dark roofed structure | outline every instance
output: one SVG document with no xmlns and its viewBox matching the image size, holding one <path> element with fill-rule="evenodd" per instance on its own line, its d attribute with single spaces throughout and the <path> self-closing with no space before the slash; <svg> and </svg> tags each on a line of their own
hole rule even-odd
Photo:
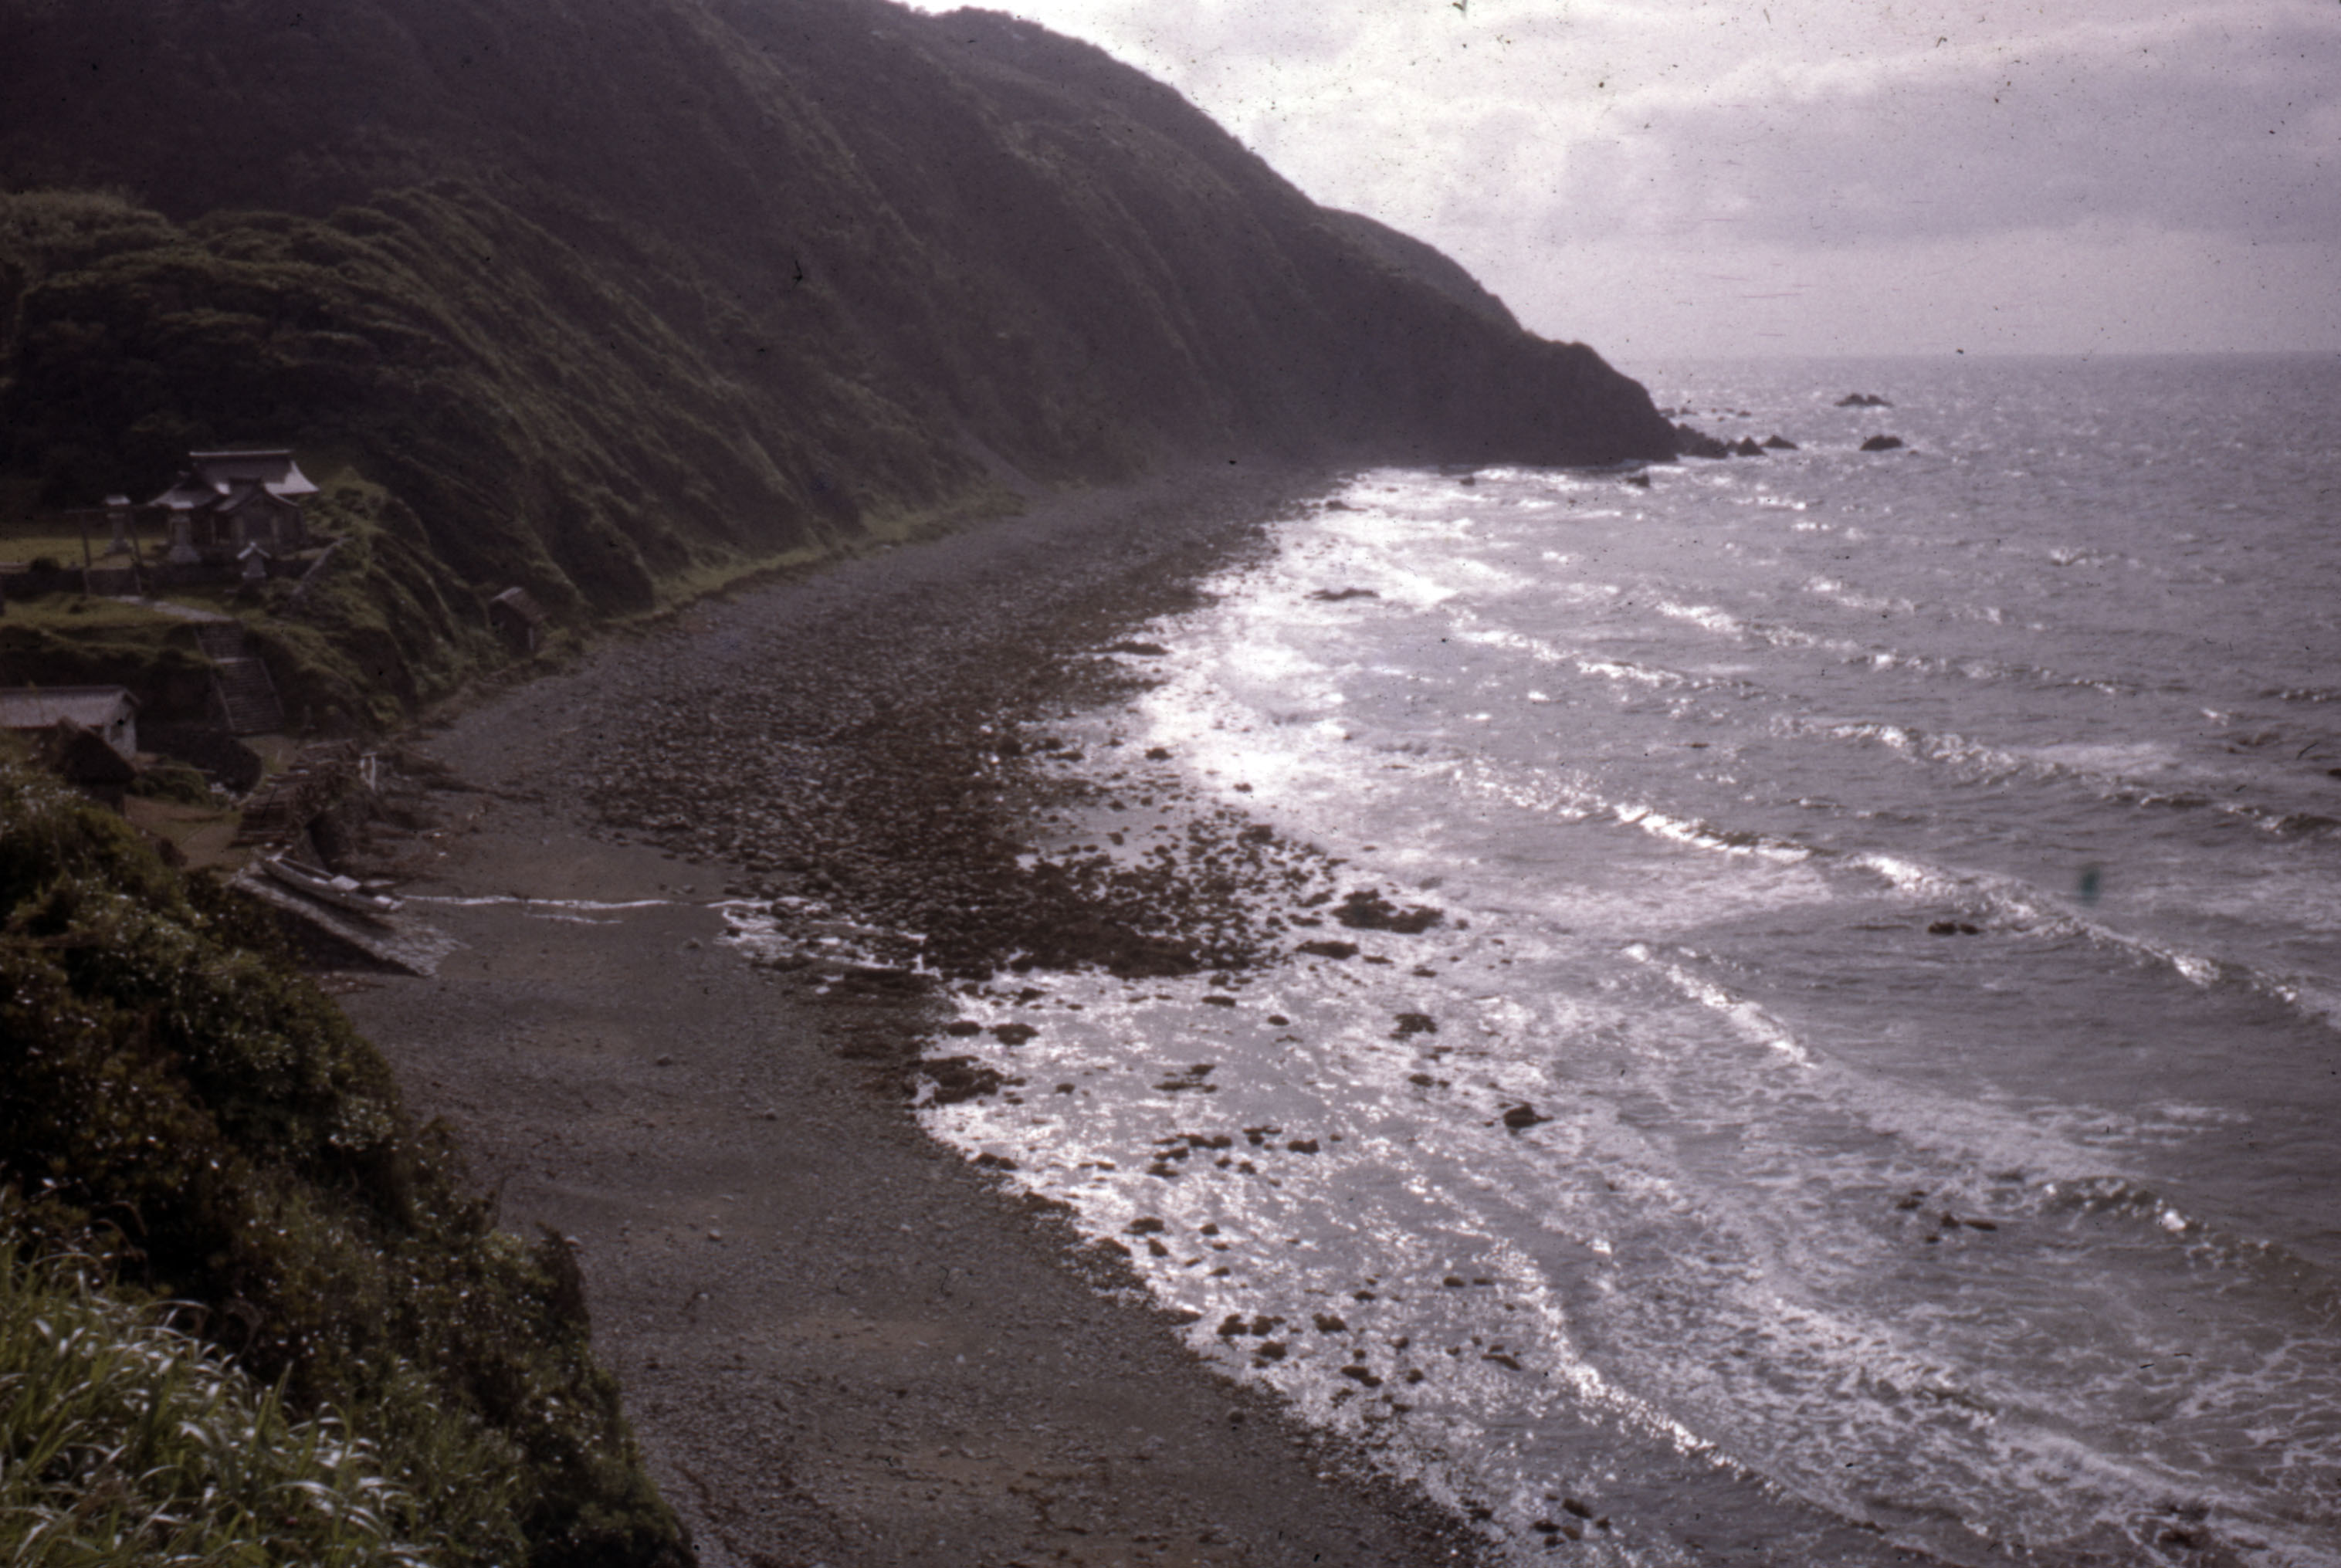
<svg viewBox="0 0 2341 1568">
<path fill-rule="evenodd" d="M 255 542 L 279 553 L 303 547 L 308 541 L 301 503 L 319 490 L 299 469 L 288 448 L 189 452 L 189 465 L 166 491 L 147 504 L 168 513 L 171 539 L 170 560 L 184 563 L 230 555 Z"/>
<path fill-rule="evenodd" d="M 0 729 L 28 735 L 48 731 L 61 723 L 71 723 L 94 733 L 126 760 L 138 750 L 135 718 L 139 701 L 127 689 L 120 686 L 80 686 L 7 689 L 0 691 Z"/>
<path fill-rule="evenodd" d="M 543 628 L 549 617 L 524 588 L 514 586 L 493 597 L 487 605 L 491 627 L 505 639 L 509 644 L 523 654 L 533 654 L 538 648 Z"/>
</svg>

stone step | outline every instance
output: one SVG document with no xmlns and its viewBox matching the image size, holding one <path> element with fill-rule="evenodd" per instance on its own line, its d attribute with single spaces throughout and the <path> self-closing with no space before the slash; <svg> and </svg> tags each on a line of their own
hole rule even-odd
<svg viewBox="0 0 2341 1568">
<path fill-rule="evenodd" d="M 226 726 L 232 734 L 244 735 L 281 731 L 284 723 L 281 701 L 264 662 L 257 658 L 234 657 L 214 660 L 214 695 Z"/>
<path fill-rule="evenodd" d="M 208 620 L 196 623 L 194 632 L 200 647 L 206 657 L 215 661 L 241 658 L 244 652 L 244 632 L 241 624 L 230 620 Z"/>
</svg>

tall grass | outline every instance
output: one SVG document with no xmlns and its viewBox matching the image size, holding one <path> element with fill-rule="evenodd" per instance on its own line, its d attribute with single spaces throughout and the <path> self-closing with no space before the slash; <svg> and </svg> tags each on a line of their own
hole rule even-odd
<svg viewBox="0 0 2341 1568">
<path fill-rule="evenodd" d="M 21 1562 L 339 1562 L 312 1551 L 167 1556 L 180 1487 L 274 1528 L 311 1481 L 312 1513 L 343 1494 L 324 1473 L 349 1479 L 348 1551 L 385 1552 L 420 1541 L 436 1562 L 553 1568 L 683 1568 L 687 1540 L 643 1471 L 612 1377 L 593 1361 L 582 1279 L 565 1242 L 550 1234 L 533 1245 L 495 1228 L 444 1127 L 413 1126 L 388 1067 L 324 995 L 290 967 L 264 912 L 214 879 L 165 867 L 117 817 L 27 769 L 0 744 L 0 1238 L 49 1255 L 103 1251 L 109 1292 L 194 1304 L 174 1323 L 187 1335 L 230 1353 L 245 1386 L 197 1357 L 160 1393 L 101 1401 L 70 1454 L 30 1435 L 69 1386 L 163 1374 L 154 1336 L 99 1335 L 150 1347 L 67 1371 L 43 1358 L 45 1382 L 0 1359 L 0 1473 L 9 1484 L 75 1486 L 57 1515 L 120 1541 L 127 1557 L 20 1554 Z M 246 1472 L 210 1420 L 233 1410 L 308 1456 L 309 1473 Z M 220 1469 L 189 1472 L 199 1449 Z"/>
<path fill-rule="evenodd" d="M 25 1260 L 15 1241 L 0 1240 L 0 1555 L 17 1568 L 106 1568 L 110 1565 L 311 1563 L 338 1568 L 416 1568 L 439 1558 L 412 1538 L 424 1513 L 414 1496 L 387 1475 L 374 1446 L 330 1413 L 301 1421 L 287 1413 L 279 1389 L 260 1385 L 194 1339 L 169 1326 L 161 1309 L 135 1305 L 99 1290 L 90 1259 Z"/>
</svg>

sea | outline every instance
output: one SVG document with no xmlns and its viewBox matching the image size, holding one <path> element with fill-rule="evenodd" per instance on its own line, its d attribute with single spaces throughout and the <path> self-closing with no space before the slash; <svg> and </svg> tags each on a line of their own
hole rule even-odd
<svg viewBox="0 0 2341 1568">
<path fill-rule="evenodd" d="M 1246 821 L 1324 858 L 1338 890 L 1438 915 L 1426 928 L 1293 925 L 1285 962 L 1233 979 L 1031 976 L 956 998 L 984 1033 L 941 1042 L 1022 1080 L 1015 1095 L 927 1108 L 930 1127 L 1118 1243 L 1198 1349 L 1475 1518 L 1503 1561 L 2341 1565 L 2341 356 L 1768 361 L 1627 366 L 1675 416 L 1728 440 L 1782 438 L 1766 455 L 1609 470 L 1378 470 L 1352 474 L 1117 654 L 1144 689 L 1056 727 L 1098 802 L 1056 824 L 1051 848 L 1111 841 L 1134 857 L 1210 819 Z"/>
</svg>

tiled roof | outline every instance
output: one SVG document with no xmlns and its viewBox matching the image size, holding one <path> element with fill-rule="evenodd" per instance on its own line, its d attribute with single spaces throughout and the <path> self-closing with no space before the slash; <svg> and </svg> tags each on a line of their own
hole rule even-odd
<svg viewBox="0 0 2341 1568">
<path fill-rule="evenodd" d="M 224 498 L 238 501 L 255 486 L 280 499 L 293 500 L 318 493 L 318 487 L 300 471 L 289 450 L 190 452 L 191 469 L 181 473 L 171 488 L 147 504 L 178 511 L 197 510 L 220 504 Z"/>
<path fill-rule="evenodd" d="M 124 702 L 136 708 L 136 700 L 126 689 L 117 686 L 0 689 L 0 728 L 11 729 L 45 729 L 65 719 L 99 730 L 115 721 Z"/>
<path fill-rule="evenodd" d="M 513 587 L 496 595 L 490 600 L 491 606 L 503 606 L 515 613 L 530 625 L 541 625 L 548 620 L 547 614 L 524 588 Z"/>
</svg>

